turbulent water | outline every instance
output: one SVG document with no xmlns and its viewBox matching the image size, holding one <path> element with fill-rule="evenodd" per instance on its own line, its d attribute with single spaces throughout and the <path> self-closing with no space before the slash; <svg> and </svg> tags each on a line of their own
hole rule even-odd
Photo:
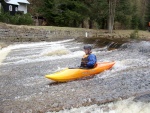
<svg viewBox="0 0 150 113">
<path fill-rule="evenodd" d="M 149 113 L 150 111 L 150 103 L 139 102 L 135 102 L 134 103 L 133 98 L 131 98 L 126 100 L 121 100 L 119 101 L 106 104 L 100 105 L 99 106 L 95 104 L 96 105 L 92 105 L 87 107 L 73 108 L 69 110 L 63 110 L 56 113 Z M 55 113 L 57 112 L 52 112 Z"/>
<path fill-rule="evenodd" d="M 44 78 L 44 74 L 52 73 L 63 69 L 70 66 L 70 67 L 79 66 L 81 58 L 84 54 L 83 49 L 83 45 L 90 42 L 92 40 L 84 41 L 80 41 L 73 39 L 68 40 L 59 41 L 51 42 L 29 43 L 15 44 L 11 45 L 1 51 L 0 50 L 0 54 L 11 51 L 5 59 L 1 64 L 0 69 L 0 104 L 1 102 L 0 110 L 5 113 L 14 113 L 25 112 L 29 113 L 54 111 L 58 111 L 61 113 L 128 113 L 150 113 L 150 101 L 147 102 L 135 101 L 133 99 L 136 94 L 150 93 L 150 42 L 143 41 L 137 42 L 125 42 L 117 44 L 116 42 L 109 42 L 109 43 L 99 40 L 95 42 L 91 42 L 94 48 L 92 52 L 96 55 L 99 62 L 110 61 L 115 61 L 116 63 L 112 69 L 104 72 L 92 78 L 88 79 L 84 79 L 66 83 L 58 84 Z M 101 101 L 107 102 L 121 98 L 126 98 L 133 97 L 126 100 L 121 100 L 110 103 L 101 106 Z M 66 110 L 59 111 L 64 108 Z"/>
</svg>

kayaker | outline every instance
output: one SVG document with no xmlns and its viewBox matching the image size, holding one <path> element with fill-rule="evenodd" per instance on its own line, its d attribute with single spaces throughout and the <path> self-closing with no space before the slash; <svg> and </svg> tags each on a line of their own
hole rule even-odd
<svg viewBox="0 0 150 113">
<path fill-rule="evenodd" d="M 80 67 L 83 68 L 94 68 L 95 64 L 96 66 L 97 59 L 95 55 L 93 54 L 92 53 L 92 46 L 88 45 L 85 45 L 84 48 L 85 55 L 83 57 L 81 61 L 81 63 Z"/>
</svg>

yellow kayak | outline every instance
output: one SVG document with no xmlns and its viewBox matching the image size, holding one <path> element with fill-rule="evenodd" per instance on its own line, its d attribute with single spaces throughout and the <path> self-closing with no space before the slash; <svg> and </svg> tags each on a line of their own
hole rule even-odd
<svg viewBox="0 0 150 113">
<path fill-rule="evenodd" d="M 94 75 L 109 69 L 113 67 L 112 66 L 116 63 L 114 62 L 104 62 L 102 63 L 97 63 L 95 67 L 96 68 L 88 69 L 78 69 L 80 68 L 76 69 L 68 69 L 68 68 L 63 70 L 59 72 L 57 72 L 53 74 L 45 75 L 45 77 L 54 81 L 61 82 L 71 81 L 74 80 L 89 76 Z"/>
</svg>

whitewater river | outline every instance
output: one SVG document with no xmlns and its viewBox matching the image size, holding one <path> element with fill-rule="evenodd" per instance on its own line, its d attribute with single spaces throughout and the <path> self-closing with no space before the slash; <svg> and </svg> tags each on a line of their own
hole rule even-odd
<svg viewBox="0 0 150 113">
<path fill-rule="evenodd" d="M 106 40 L 100 39 L 96 40 L 88 39 L 83 41 L 83 39 L 78 40 L 72 39 L 57 41 L 49 42 L 27 43 L 16 43 L 4 48 L 0 52 L 0 97 L 0 113 L 48 113 L 52 112 L 67 113 L 150 113 L 150 42 L 146 41 L 137 41 L 130 42 L 124 41 L 118 42 L 120 41 Z M 56 83 L 52 81 L 45 78 L 44 75 L 58 71 L 68 67 L 80 66 L 81 57 L 84 55 L 83 49 L 83 45 L 87 43 L 92 44 L 94 48 L 92 53 L 96 54 L 97 58 L 99 62 L 110 61 L 115 61 L 116 63 L 112 69 L 99 74 L 93 77 L 65 83 Z"/>
</svg>

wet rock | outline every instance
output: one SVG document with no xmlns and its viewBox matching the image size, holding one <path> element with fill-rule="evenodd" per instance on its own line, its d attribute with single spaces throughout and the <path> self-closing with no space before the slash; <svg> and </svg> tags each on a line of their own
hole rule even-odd
<svg viewBox="0 0 150 113">
<path fill-rule="evenodd" d="M 146 102 L 146 103 L 150 102 L 150 94 L 144 94 L 146 95 L 142 95 L 137 97 L 133 99 L 133 101 L 137 102 L 141 101 L 139 102 Z"/>
<path fill-rule="evenodd" d="M 72 92 L 75 92 L 75 89 L 72 89 Z"/>
<path fill-rule="evenodd" d="M 55 108 L 59 106 L 59 104 L 58 103 L 54 103 L 51 107 L 54 107 Z"/>
</svg>

